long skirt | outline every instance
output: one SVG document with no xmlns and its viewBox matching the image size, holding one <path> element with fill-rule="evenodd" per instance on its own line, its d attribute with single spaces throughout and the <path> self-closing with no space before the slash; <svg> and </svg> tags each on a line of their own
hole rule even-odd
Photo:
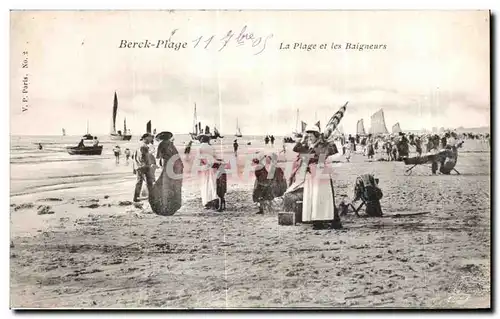
<svg viewBox="0 0 500 319">
<path fill-rule="evenodd" d="M 330 221 L 334 219 L 334 212 L 335 208 L 333 184 L 331 177 L 328 179 L 315 178 L 308 172 L 305 177 L 303 198 L 302 217 L 302 221 L 306 222 L 309 221 Z"/>
<path fill-rule="evenodd" d="M 200 172 L 200 188 L 201 194 L 202 204 L 205 205 L 214 200 L 218 199 L 217 192 L 217 187 L 216 172 L 214 169 L 211 169 Z"/>
<path fill-rule="evenodd" d="M 182 204 L 182 185 L 183 181 L 182 178 L 175 179 L 169 176 L 166 171 L 166 166 L 164 166 L 161 174 L 154 184 L 149 197 L 149 201 L 152 209 L 156 214 L 166 216 L 172 215 L 180 209 Z M 182 177 L 182 161 L 174 167 L 174 172 Z"/>
</svg>

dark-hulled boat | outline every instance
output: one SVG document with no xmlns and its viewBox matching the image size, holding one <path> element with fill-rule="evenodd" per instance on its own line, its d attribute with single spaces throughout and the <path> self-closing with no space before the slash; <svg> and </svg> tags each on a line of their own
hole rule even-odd
<svg viewBox="0 0 500 319">
<path fill-rule="evenodd" d="M 68 154 L 73 155 L 101 155 L 102 153 L 103 147 L 102 145 L 94 147 L 94 146 L 77 147 L 79 146 L 71 147 L 66 147 Z"/>
</svg>

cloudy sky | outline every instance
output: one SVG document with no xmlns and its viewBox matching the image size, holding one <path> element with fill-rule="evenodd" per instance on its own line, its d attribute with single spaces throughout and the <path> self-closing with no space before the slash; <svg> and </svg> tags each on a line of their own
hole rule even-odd
<svg viewBox="0 0 500 319">
<path fill-rule="evenodd" d="M 192 128 L 194 102 L 198 107 L 198 118 L 203 124 L 216 125 L 223 134 L 234 134 L 237 117 L 244 134 L 287 134 L 295 128 L 296 110 L 300 109 L 300 119 L 310 123 L 317 119 L 324 123 L 340 106 L 349 101 L 347 112 L 341 124 L 346 132 L 354 132 L 357 120 L 364 118 L 366 130 L 370 125 L 370 115 L 380 108 L 384 109 L 388 130 L 398 121 L 403 130 L 438 127 L 469 127 L 488 126 L 490 121 L 489 86 L 489 16 L 485 11 L 408 11 L 400 12 L 340 11 L 336 12 L 292 11 L 208 11 L 76 12 L 15 12 L 11 14 L 11 134 L 58 135 L 63 127 L 71 134 L 79 135 L 85 132 L 87 119 L 93 134 L 104 134 L 110 131 L 113 97 L 116 90 L 119 100 L 118 123 L 122 124 L 124 116 L 133 134 L 143 134 L 147 120 L 152 120 L 154 128 L 187 134 Z M 385 44 L 387 50 L 279 50 L 281 42 L 312 44 L 350 43 Z M 175 42 L 187 42 L 186 49 L 119 49 L 120 41 L 167 40 L 175 28 L 177 32 L 170 38 Z M 261 42 L 252 47 L 252 39 L 238 47 L 236 39 L 245 25 L 255 39 L 262 38 Z M 22 84 L 28 72 L 28 111 L 22 112 Z M 221 52 L 221 39 L 231 31 L 235 34 Z M 28 51 L 28 69 L 21 69 L 22 51 Z M 194 49 L 195 40 L 202 36 L 202 42 Z"/>
</svg>

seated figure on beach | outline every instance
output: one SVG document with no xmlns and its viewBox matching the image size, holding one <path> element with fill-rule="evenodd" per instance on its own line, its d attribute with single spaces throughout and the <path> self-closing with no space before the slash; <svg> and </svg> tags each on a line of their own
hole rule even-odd
<svg viewBox="0 0 500 319">
<path fill-rule="evenodd" d="M 277 165 L 278 156 L 274 153 L 269 156 L 265 156 L 259 159 L 254 159 L 253 163 L 259 165 L 254 171 L 256 179 L 254 185 L 252 196 L 253 202 L 258 203 L 259 207 L 257 214 L 264 214 L 265 209 L 269 210 L 270 203 L 274 198 L 283 196 L 287 188 L 287 185 L 283 170 L 279 167 Z M 266 168 L 265 164 L 268 164 L 269 170 Z"/>
<path fill-rule="evenodd" d="M 328 156 L 335 154 L 335 150 L 328 142 L 324 140 L 317 126 L 312 126 L 306 129 L 306 134 L 295 146 L 293 150 L 301 155 L 299 159 L 300 163 L 293 173 L 291 179 L 292 185 L 287 189 L 287 193 L 292 193 L 302 189 L 303 194 L 302 205 L 302 222 L 312 222 L 315 229 L 326 228 L 342 228 L 338 211 L 335 202 L 333 183 L 331 174 L 323 171 L 325 167 L 325 161 Z M 327 176 L 327 178 L 319 178 L 322 177 Z"/>
<path fill-rule="evenodd" d="M 363 174 L 357 178 L 354 190 L 354 198 L 353 202 L 356 202 L 357 200 L 361 200 L 365 203 L 366 207 L 365 211 L 367 216 L 374 217 L 380 217 L 383 215 L 380 203 L 380 199 L 381 199 L 383 195 L 378 185 L 378 180 L 373 175 L 369 174 Z"/>
</svg>

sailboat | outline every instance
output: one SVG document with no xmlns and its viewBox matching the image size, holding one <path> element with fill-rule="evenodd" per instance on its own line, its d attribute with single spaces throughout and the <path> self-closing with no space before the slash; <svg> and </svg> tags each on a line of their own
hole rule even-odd
<svg viewBox="0 0 500 319">
<path fill-rule="evenodd" d="M 242 137 L 241 129 L 240 128 L 238 123 L 238 119 L 237 118 L 236 125 L 236 132 L 235 136 L 238 137 Z"/>
<path fill-rule="evenodd" d="M 110 136 L 111 140 L 122 140 L 126 141 L 131 140 L 132 135 L 127 132 L 126 125 L 126 118 L 124 121 L 124 128 L 123 132 L 119 130 L 117 132 L 116 129 L 116 119 L 118 107 L 118 103 L 116 91 L 114 95 L 113 110 L 113 119 L 112 117 L 113 122 L 112 133 L 111 131 Z"/>
<path fill-rule="evenodd" d="M 63 127 L 62 130 L 62 136 L 66 136 L 66 131 Z"/>
<path fill-rule="evenodd" d="M 197 119 L 196 102 L 194 105 L 194 109 L 193 126 L 193 132 L 191 132 L 189 133 L 192 139 L 194 140 L 198 140 L 199 133 L 201 133 L 201 122 L 199 123 L 198 124 Z"/>
<path fill-rule="evenodd" d="M 305 122 L 301 121 L 301 130 L 299 133 L 298 129 L 299 113 L 299 109 L 297 109 L 296 118 L 296 127 L 294 133 L 293 131 L 293 136 L 296 138 L 302 138 L 307 124 Z"/>
<path fill-rule="evenodd" d="M 89 133 L 89 122 L 87 119 L 87 126 L 86 133 L 87 134 L 83 135 L 83 139 L 86 140 L 93 140 L 93 136 L 90 134 Z"/>
<path fill-rule="evenodd" d="M 195 140 L 199 140 L 201 134 L 205 135 L 209 135 L 210 139 L 224 138 L 220 134 L 216 127 L 214 125 L 214 133 L 212 134 L 211 135 L 209 125 L 205 126 L 205 131 L 202 130 L 202 126 L 201 122 L 197 122 L 196 102 L 195 104 L 194 110 L 193 127 L 194 131 L 189 133 L 192 139 Z"/>
</svg>

